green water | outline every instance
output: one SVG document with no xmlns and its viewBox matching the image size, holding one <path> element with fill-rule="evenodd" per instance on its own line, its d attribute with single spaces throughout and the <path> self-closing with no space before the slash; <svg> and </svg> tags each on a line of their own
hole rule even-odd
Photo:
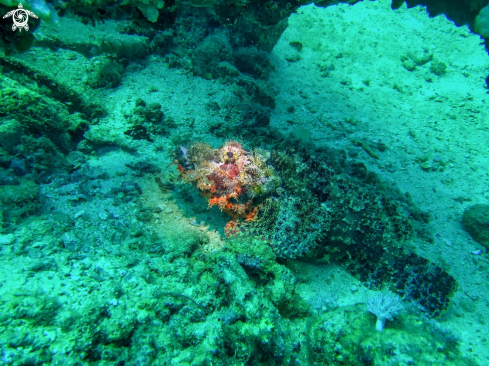
<svg viewBox="0 0 489 366">
<path fill-rule="evenodd" d="M 452 2 L 433 0 L 421 4 L 382 0 L 345 3 L 268 1 L 87 1 L 35 0 L 22 3 L 0 0 L 0 61 L 0 365 L 489 365 L 487 341 L 489 214 L 489 117 L 487 113 L 489 57 L 485 48 L 487 1 Z"/>
</svg>

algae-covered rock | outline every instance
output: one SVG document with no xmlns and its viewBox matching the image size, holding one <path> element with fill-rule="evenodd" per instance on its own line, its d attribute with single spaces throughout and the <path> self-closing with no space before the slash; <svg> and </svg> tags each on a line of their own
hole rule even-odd
<svg viewBox="0 0 489 366">
<path fill-rule="evenodd" d="M 53 105 L 57 104 L 56 108 L 71 113 L 79 112 L 84 115 L 84 118 L 91 119 L 100 117 L 105 113 L 103 109 L 97 102 L 93 102 L 91 97 L 86 95 L 86 90 L 80 87 L 81 75 L 85 75 L 86 69 L 78 73 L 79 77 L 73 78 L 73 69 L 79 69 L 73 66 L 73 59 L 66 59 L 56 56 L 55 57 L 45 50 L 37 49 L 38 50 L 14 57 L 5 57 L 0 55 L 0 61 L 5 77 L 0 80 L 0 84 L 2 93 L 13 90 L 19 92 L 28 101 L 36 98 L 36 94 L 42 96 L 43 102 Z M 41 107 L 31 108 L 28 112 L 48 112 L 53 114 L 57 111 L 50 106 L 48 111 Z M 0 108 L 4 108 L 4 105 L 11 101 L 7 98 L 7 102 L 0 104 Z M 9 104 L 13 104 L 13 109 L 19 110 L 14 102 Z M 21 123 L 21 119 L 17 118 Z"/>
<path fill-rule="evenodd" d="M 55 49 L 59 48 L 72 50 L 80 53 L 87 57 L 92 57 L 104 54 L 111 54 L 120 57 L 126 57 L 133 58 L 144 57 L 149 51 L 149 43 L 147 37 L 126 34 L 122 34 L 115 29 L 116 23 L 112 22 L 108 22 L 95 27 L 84 24 L 71 18 L 62 17 L 57 26 L 51 25 L 46 25 L 43 29 L 43 34 L 36 39 L 36 46 L 43 46 Z M 58 30 L 62 28 L 62 33 Z"/>
<path fill-rule="evenodd" d="M 405 68 L 409 71 L 414 71 L 416 69 L 416 65 L 414 61 L 410 59 L 405 59 L 402 64 L 404 68 Z"/>
<path fill-rule="evenodd" d="M 489 205 L 483 204 L 478 204 L 465 209 L 462 220 L 462 224 L 464 228 L 472 237 L 475 240 L 489 249 Z"/>
<path fill-rule="evenodd" d="M 218 72 L 223 78 L 227 76 L 234 77 L 239 76 L 240 72 L 235 66 L 230 63 L 226 61 L 223 61 L 218 64 Z"/>
<path fill-rule="evenodd" d="M 430 71 L 435 74 L 439 76 L 445 75 L 447 67 L 446 63 L 442 61 L 437 59 L 433 59 L 431 63 Z"/>
<path fill-rule="evenodd" d="M 91 70 L 89 71 L 87 83 L 92 88 L 101 88 L 103 87 L 114 88 L 120 85 L 123 71 L 123 66 L 117 62 L 107 57 L 103 57 L 98 62 L 93 64 Z"/>
<path fill-rule="evenodd" d="M 275 306 L 279 311 L 281 315 L 287 318 L 307 315 L 308 311 L 307 303 L 297 294 L 297 280 L 288 268 L 277 263 L 276 255 L 266 241 L 256 238 L 242 237 L 229 243 L 230 249 L 235 252 L 237 261 L 251 279 L 257 284 L 264 286 L 266 296 Z"/>
<path fill-rule="evenodd" d="M 200 45 L 196 48 L 192 54 L 192 66 L 194 74 L 206 78 L 215 78 L 219 75 L 214 75 L 220 63 L 226 61 L 233 63 L 232 49 L 228 39 L 224 32 L 217 32 L 205 38 Z"/>
<path fill-rule="evenodd" d="M 69 112 L 66 106 L 33 90 L 27 88 L 15 81 L 4 77 L 0 82 L 0 114 L 9 116 L 9 120 L 1 123 L 0 132 L 0 142 L 3 148 L 8 151 L 14 147 L 22 136 L 22 134 L 35 136 L 42 135 L 49 139 L 62 151 L 68 150 L 70 137 L 66 132 Z"/>
<path fill-rule="evenodd" d="M 350 307 L 339 308 L 324 313 L 310 323 L 306 346 L 311 364 L 318 365 L 398 365 L 426 365 L 430 364 L 457 365 L 475 365 L 473 361 L 464 356 L 458 346 L 458 340 L 450 333 L 432 323 L 421 321 L 416 315 L 406 314 L 392 322 L 392 326 L 381 333 L 375 331 L 375 319 L 371 314 L 367 315 L 360 306 L 348 306 Z"/>
<path fill-rule="evenodd" d="M 24 179 L 20 179 L 20 185 L 10 185 L 0 186 L 0 201 L 2 205 L 5 221 L 12 222 L 17 222 L 20 218 L 24 218 L 28 215 L 35 213 L 40 207 L 39 196 L 38 198 L 39 188 L 34 182 Z"/>
<path fill-rule="evenodd" d="M 263 79 L 268 79 L 268 77 L 273 68 L 267 53 L 254 47 L 242 47 L 238 49 L 232 54 L 236 60 L 235 64 L 239 71 L 243 73 L 248 74 L 256 78 Z"/>
<path fill-rule="evenodd" d="M 102 146 L 117 146 L 121 148 L 129 151 L 134 150 L 135 147 L 131 144 L 131 140 L 127 137 L 120 131 L 115 129 L 111 126 L 105 125 L 98 125 L 96 126 L 92 126 L 84 135 L 87 141 L 82 141 L 82 143 L 93 145 L 87 148 L 83 148 L 79 144 L 78 150 L 85 152 L 90 150 L 90 149 Z"/>
<path fill-rule="evenodd" d="M 37 133 L 48 134 L 54 132 L 59 135 L 64 129 L 63 119 L 69 115 L 66 107 L 47 98 L 36 92 L 31 90 L 12 80 L 5 78 L 0 83 L 1 88 L 0 95 L 0 113 L 15 118 L 22 126 L 25 133 Z"/>
<path fill-rule="evenodd" d="M 19 142 L 22 135 L 22 126 L 17 120 L 13 119 L 7 120 L 0 120 L 0 144 L 6 151 L 11 152 L 14 146 Z"/>
<path fill-rule="evenodd" d="M 407 56 L 413 61 L 415 62 L 417 66 L 421 66 L 425 64 L 433 59 L 433 54 L 429 52 L 430 51 L 426 49 L 421 51 L 416 52 L 412 51 L 408 52 Z"/>
<path fill-rule="evenodd" d="M 165 116 L 160 103 L 155 102 L 147 104 L 143 99 L 137 98 L 135 102 L 135 107 L 131 114 L 128 116 L 128 121 L 131 125 L 129 129 L 125 130 L 124 134 L 131 137 L 134 140 L 145 140 L 151 142 L 153 141 L 152 135 L 163 135 L 168 133 L 171 128 L 175 127 L 174 121 L 170 116 Z"/>
</svg>

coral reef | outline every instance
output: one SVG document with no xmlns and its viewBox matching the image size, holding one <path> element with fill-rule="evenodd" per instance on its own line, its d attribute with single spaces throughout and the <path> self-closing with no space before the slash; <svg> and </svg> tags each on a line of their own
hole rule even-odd
<svg viewBox="0 0 489 366">
<path fill-rule="evenodd" d="M 0 185 L 0 195 L 1 211 L 3 212 L 0 226 L 13 226 L 30 215 L 35 214 L 42 204 L 39 194 L 39 187 L 35 182 L 21 178 L 13 184 Z"/>
<path fill-rule="evenodd" d="M 307 276 L 294 272 L 292 263 L 313 267 L 328 262 L 362 288 L 385 289 L 399 294 L 372 299 L 369 307 L 381 323 L 400 310 L 399 296 L 416 303 L 432 317 L 447 309 L 457 285 L 453 276 L 411 251 L 409 240 L 431 241 L 423 226 L 430 216 L 413 205 L 409 198 L 388 188 L 352 154 L 347 160 L 344 152 L 305 148 L 313 133 L 295 126 L 294 135 L 303 142 L 283 141 L 269 124 L 278 92 L 268 80 L 278 62 L 267 55 L 287 26 L 287 17 L 306 1 L 241 1 L 81 0 L 36 0 L 30 2 L 44 18 L 39 32 L 20 35 L 1 25 L 0 34 L 7 56 L 0 56 L 0 249 L 2 256 L 0 276 L 0 363 L 15 365 L 53 364 L 150 365 L 208 365 L 423 364 L 470 365 L 452 335 L 435 327 L 424 315 L 409 313 L 393 320 L 381 335 L 374 330 L 375 317 L 365 312 L 365 304 L 345 305 L 345 299 L 354 299 L 354 292 L 338 301 L 326 282 L 321 282 L 324 291 L 306 303 L 303 288 Z M 358 137 L 351 141 L 379 163 L 386 145 Z M 204 95 L 201 110 L 180 99 L 178 83 L 185 85 L 187 95 Z M 404 67 L 413 69 L 433 59 L 433 54 L 406 55 Z M 133 71 L 140 69 L 155 86 L 131 81 Z M 175 145 L 180 180 L 173 168 L 165 170 Z M 442 76 L 447 65 L 434 59 L 432 72 Z M 290 42 L 296 53 L 286 61 L 300 61 L 300 42 Z M 441 172 L 446 164 L 435 161 L 422 169 Z M 290 98 L 288 113 L 300 112 L 303 106 Z M 319 66 L 324 77 L 335 68 L 332 62 Z M 58 29 L 44 22 L 55 21 L 57 11 L 62 17 Z M 214 215 L 218 208 L 232 218 L 225 227 L 224 215 Z M 218 144 L 239 135 L 248 145 L 230 139 L 216 150 Z M 13 0 L 0 0 L 0 4 L 18 6 Z M 199 207 L 198 220 L 187 213 Z M 169 73 L 153 73 L 155 64 Z M 213 146 L 201 142 L 186 144 L 193 139 L 212 142 Z M 200 84 L 186 84 L 183 79 L 198 80 Z M 321 5 L 328 6 L 338 1 L 323 0 Z M 39 24 L 30 20 L 31 32 Z M 217 232 L 224 227 L 225 239 Z"/>
</svg>

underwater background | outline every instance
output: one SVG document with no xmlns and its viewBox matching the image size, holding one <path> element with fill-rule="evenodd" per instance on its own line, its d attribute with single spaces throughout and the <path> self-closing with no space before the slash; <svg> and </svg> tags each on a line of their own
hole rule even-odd
<svg viewBox="0 0 489 366">
<path fill-rule="evenodd" d="M 489 61 L 485 37 L 489 38 L 489 0 L 392 0 L 360 1 L 162 0 L 34 0 L 22 2 L 0 0 L 0 296 L 0 365 L 489 365 L 489 259 L 489 118 L 488 113 Z"/>
</svg>

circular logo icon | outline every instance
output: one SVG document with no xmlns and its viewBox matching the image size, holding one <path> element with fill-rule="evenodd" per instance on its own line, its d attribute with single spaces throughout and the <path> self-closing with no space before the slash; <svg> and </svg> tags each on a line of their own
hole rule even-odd
<svg viewBox="0 0 489 366">
<path fill-rule="evenodd" d="M 12 30 L 14 31 L 17 29 L 21 30 L 24 29 L 27 31 L 29 30 L 28 21 L 29 16 L 33 16 L 32 17 L 37 19 L 38 17 L 32 12 L 28 10 L 23 9 L 23 5 L 19 2 L 18 8 L 9 12 L 3 16 L 4 19 L 8 17 L 12 16 L 13 22 Z"/>
</svg>

